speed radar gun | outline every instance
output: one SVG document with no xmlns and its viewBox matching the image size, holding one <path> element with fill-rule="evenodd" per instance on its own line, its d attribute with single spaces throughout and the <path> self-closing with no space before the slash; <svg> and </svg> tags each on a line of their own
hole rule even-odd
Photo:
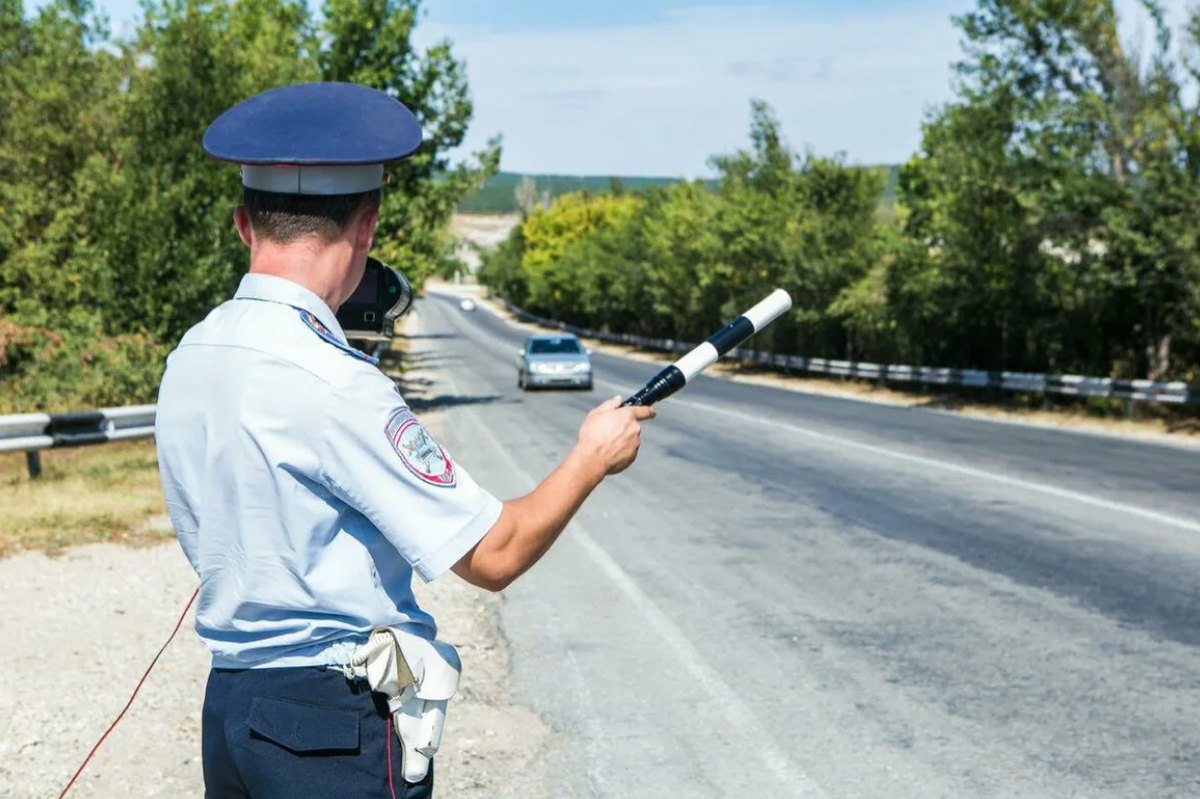
<svg viewBox="0 0 1200 799">
<path fill-rule="evenodd" d="M 658 373 L 641 389 L 623 402 L 623 406 L 649 406 L 666 398 L 680 390 L 697 375 L 724 355 L 734 349 L 751 336 L 763 329 L 792 307 L 792 301 L 787 292 L 777 288 L 771 294 L 722 328 L 678 360 Z"/>
<path fill-rule="evenodd" d="M 373 257 L 368 257 L 363 276 L 354 292 L 338 309 L 335 317 L 348 338 L 368 341 L 390 339 L 394 336 L 394 326 L 396 321 L 411 309 L 414 298 L 414 292 L 411 284 L 399 271 Z"/>
<path fill-rule="evenodd" d="M 462 664 L 455 648 L 447 643 L 428 640 L 399 628 L 380 627 L 373 632 L 367 642 L 355 651 L 346 665 L 340 669 L 348 679 L 366 679 L 371 689 L 386 698 L 395 734 L 401 743 L 403 754 L 402 770 L 406 782 L 415 783 L 425 779 L 431 761 L 440 746 L 447 704 L 457 691 Z"/>
</svg>

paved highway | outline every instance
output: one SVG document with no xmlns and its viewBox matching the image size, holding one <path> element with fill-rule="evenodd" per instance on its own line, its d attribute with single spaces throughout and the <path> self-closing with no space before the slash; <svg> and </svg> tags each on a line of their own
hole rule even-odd
<svg viewBox="0 0 1200 799">
<path fill-rule="evenodd" d="M 506 592 L 502 622 L 513 651 L 513 697 L 540 713 L 555 731 L 547 753 L 551 795 L 590 797 L 955 797 L 1081 797 L 1200 797 L 1200 452 L 978 420 L 702 378 L 660 406 L 632 470 L 603 484 L 547 558 Z M 437 373 L 438 404 L 447 408 L 445 444 L 479 481 L 503 498 L 527 492 L 567 452 L 585 411 L 604 397 L 637 389 L 656 366 L 598 353 L 596 393 L 520 393 L 515 386 L 517 350 L 525 334 L 484 309 L 464 314 L 450 298 L 432 295 L 418 306 L 417 362 Z"/>
</svg>

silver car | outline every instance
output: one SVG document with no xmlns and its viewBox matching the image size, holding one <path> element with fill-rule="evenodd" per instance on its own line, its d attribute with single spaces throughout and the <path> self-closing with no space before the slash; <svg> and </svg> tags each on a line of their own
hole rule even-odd
<svg viewBox="0 0 1200 799">
<path fill-rule="evenodd" d="M 529 337 L 520 351 L 520 361 L 518 373 L 518 387 L 524 390 L 540 387 L 571 387 L 589 390 L 593 389 L 593 378 L 590 351 L 584 348 L 577 337 L 568 333 L 556 334 L 534 334 Z"/>
</svg>

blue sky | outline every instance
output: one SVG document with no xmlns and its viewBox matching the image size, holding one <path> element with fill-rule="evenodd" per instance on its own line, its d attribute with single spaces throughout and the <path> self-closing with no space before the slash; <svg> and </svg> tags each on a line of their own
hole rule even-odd
<svg viewBox="0 0 1200 799">
<path fill-rule="evenodd" d="M 465 59 L 477 113 L 463 151 L 478 149 L 493 133 L 504 135 L 503 169 L 514 171 L 595 174 L 701 176 L 709 174 L 708 156 L 746 146 L 751 98 L 762 98 L 773 106 L 792 146 L 823 154 L 844 153 L 852 163 L 892 163 L 906 160 L 918 146 L 922 115 L 950 97 L 952 64 L 959 54 L 958 35 L 949 18 L 974 6 L 973 0 L 714 0 L 705 3 L 676 0 L 427 0 L 416 38 L 421 46 L 449 37 L 459 58 Z M 136 0 L 95 0 L 110 15 L 117 30 L 138 13 Z M 1186 0 L 1167 3 L 1177 12 Z M 1136 33 L 1136 21 L 1123 26 Z"/>
</svg>

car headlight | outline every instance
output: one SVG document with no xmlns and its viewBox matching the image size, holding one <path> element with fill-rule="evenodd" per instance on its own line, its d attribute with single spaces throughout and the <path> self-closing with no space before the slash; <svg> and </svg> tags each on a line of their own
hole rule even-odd
<svg viewBox="0 0 1200 799">
<path fill-rule="evenodd" d="M 532 363 L 530 366 L 530 371 L 535 374 L 548 374 L 554 371 L 551 364 L 541 363 Z"/>
<path fill-rule="evenodd" d="M 575 365 L 574 371 L 577 373 L 586 373 L 591 371 L 591 364 L 588 362 L 580 362 Z"/>
</svg>

